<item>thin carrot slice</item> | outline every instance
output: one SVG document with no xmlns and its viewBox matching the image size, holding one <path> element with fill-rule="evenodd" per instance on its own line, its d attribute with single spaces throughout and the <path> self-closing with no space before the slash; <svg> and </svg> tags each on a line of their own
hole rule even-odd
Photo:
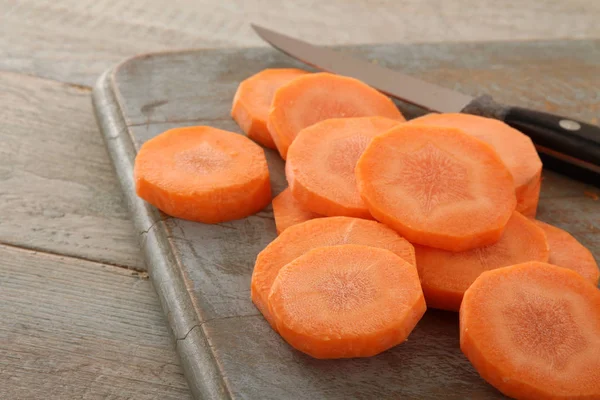
<svg viewBox="0 0 600 400">
<path fill-rule="evenodd" d="M 567 232 L 561 229 L 540 221 L 534 222 L 545 232 L 547 239 L 550 251 L 548 263 L 573 270 L 581 275 L 595 285 L 599 283 L 600 271 L 592 253 L 571 235 Z"/>
<path fill-rule="evenodd" d="M 516 205 L 513 177 L 491 146 L 455 128 L 449 128 L 411 124 L 402 124 L 374 138 L 357 163 L 356 174 L 359 191 L 373 217 L 398 231 L 403 236 L 413 243 L 454 251 L 461 251 L 492 244 L 500 239 L 502 232 Z"/>
<path fill-rule="evenodd" d="M 460 113 L 453 113 L 439 114 L 434 113 L 412 120 L 408 123 L 458 128 L 468 134 L 486 142 L 494 148 L 513 176 L 517 200 L 516 210 L 528 216 L 535 216 L 535 210 L 532 205 L 537 203 L 542 167 L 542 163 L 531 139 L 527 136 L 503 122 L 495 119 Z"/>
<path fill-rule="evenodd" d="M 307 74 L 307 71 L 293 68 L 283 68 L 279 69 L 266 69 L 252 76 L 241 82 L 234 97 L 231 113 L 232 118 L 236 121 L 242 130 L 246 133 L 248 137 L 266 147 L 276 149 L 275 144 L 267 128 L 267 117 L 275 91 L 280 87 L 288 83 L 292 80 L 300 76 Z"/>
<path fill-rule="evenodd" d="M 532 221 L 515 211 L 507 224 L 502 236 L 499 241 L 491 245 L 462 252 L 451 252 L 424 246 L 415 245 L 415 251 L 418 271 L 428 307 L 454 311 L 458 311 L 465 292 L 480 274 L 486 271 L 529 261 L 548 262 L 550 250 L 544 232 Z"/>
<path fill-rule="evenodd" d="M 269 308 L 279 333 L 294 348 L 319 359 L 365 357 L 373 356 L 405 341 L 425 312 L 426 306 L 415 267 L 388 250 L 360 245 L 341 245 L 314 249 L 292 261 L 281 269 L 272 287 L 269 297 Z"/>
<path fill-rule="evenodd" d="M 277 233 L 280 234 L 289 227 L 312 219 L 322 217 L 321 215 L 314 213 L 304 208 L 293 196 L 289 188 L 287 188 L 272 200 L 272 204 Z"/>
<path fill-rule="evenodd" d="M 373 137 L 386 131 L 399 124 L 399 121 L 381 117 L 360 117 L 329 119 L 315 124 L 302 130 L 289 148 L 286 166 L 286 176 L 294 197 L 307 209 L 320 214 L 330 216 L 346 216 L 373 219 L 358 192 L 354 170 L 359 158 Z"/>
<path fill-rule="evenodd" d="M 600 399 L 600 291 L 574 271 L 544 263 L 531 262 L 484 272 L 466 292 L 460 311 L 460 345 L 463 352 L 484 379 L 507 396 L 522 400 Z"/>
<path fill-rule="evenodd" d="M 371 116 L 383 116 L 401 121 L 405 120 L 391 99 L 360 81 L 348 77 L 327 73 L 316 73 L 299 77 L 277 90 L 273 99 L 268 118 L 267 126 L 282 157 L 286 160 L 288 149 L 298 133 L 303 129 L 316 123 L 331 118 L 341 118 Z"/>
<path fill-rule="evenodd" d="M 253 302 L 274 328 L 275 326 L 268 309 L 268 296 L 274 281 L 281 268 L 287 264 L 310 250 L 318 247 L 348 244 L 355 244 L 383 248 L 391 251 L 411 264 L 415 266 L 414 249 L 410 243 L 388 227 L 375 221 L 346 217 L 327 217 L 310 220 L 288 228 L 262 251 L 258 255 L 252 275 L 251 288 L 251 297 Z"/>
<path fill-rule="evenodd" d="M 137 195 L 169 215 L 180 218 L 207 223 L 215 223 L 243 218 L 259 211 L 271 202 L 271 191 L 267 164 L 263 149 L 242 135 L 206 126 L 195 126 L 168 130 L 143 144 L 135 160 L 134 174 Z"/>
</svg>

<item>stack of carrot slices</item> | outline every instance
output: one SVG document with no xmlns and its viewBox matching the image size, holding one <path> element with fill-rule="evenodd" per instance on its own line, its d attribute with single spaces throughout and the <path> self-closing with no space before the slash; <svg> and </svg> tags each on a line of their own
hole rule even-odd
<svg viewBox="0 0 600 400">
<path fill-rule="evenodd" d="M 135 178 L 137 194 L 169 215 L 210 224 L 242 218 L 262 210 L 272 198 L 264 150 L 249 139 L 276 150 L 286 162 L 285 173 L 289 186 L 272 200 L 277 236 L 257 257 L 251 280 L 251 299 L 272 327 L 293 347 L 316 358 L 371 357 L 405 341 L 428 307 L 460 312 L 460 347 L 484 379 L 509 396 L 525 399 L 600 398 L 600 292 L 597 288 L 600 272 L 592 253 L 566 231 L 535 220 L 541 185 L 542 164 L 529 137 L 500 121 L 466 114 L 430 114 L 407 122 L 389 98 L 356 79 L 325 73 L 310 73 L 296 69 L 266 69 L 243 81 L 234 96 L 231 114 L 247 137 L 207 126 L 172 129 L 144 143 L 135 161 Z"/>
</svg>

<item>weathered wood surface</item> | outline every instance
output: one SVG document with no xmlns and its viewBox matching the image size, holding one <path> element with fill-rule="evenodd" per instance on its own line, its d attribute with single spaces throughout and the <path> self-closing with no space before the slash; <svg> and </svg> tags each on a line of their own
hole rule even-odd
<svg viewBox="0 0 600 400">
<path fill-rule="evenodd" d="M 172 348 L 172 341 L 151 284 L 146 274 L 107 265 L 56 255 L 51 255 L 0 245 L 0 394 L 0 398 L 9 400 L 38 399 L 188 399 L 189 392 L 176 355 Z"/>
<path fill-rule="evenodd" d="M 144 267 L 136 237 L 122 195 L 93 116 L 89 90 L 73 86 L 11 73 L 0 72 L 0 119 L 2 123 L 0 146 L 0 242 L 18 246 L 136 268 Z"/>
<path fill-rule="evenodd" d="M 243 220 L 209 226 L 170 218 L 160 220 L 148 205 L 134 198 L 131 182 L 131 167 L 136 147 L 165 129 L 182 125 L 205 124 L 240 132 L 229 116 L 230 101 L 240 80 L 263 68 L 298 64 L 270 49 L 232 49 L 142 56 L 121 65 L 102 89 L 114 94 L 114 103 L 98 103 L 113 110 L 107 113 L 99 112 L 99 120 L 105 120 L 104 133 L 139 229 L 147 231 L 154 242 L 145 245 L 153 275 L 163 269 L 179 271 L 176 282 L 154 277 L 167 310 L 182 301 L 189 312 L 189 302 L 196 314 L 181 313 L 177 326 L 190 327 L 197 345 L 188 344 L 188 337 L 180 338 L 178 346 L 195 394 L 200 397 L 206 388 L 222 397 L 245 398 L 390 398 L 497 398 L 501 395 L 480 379 L 458 349 L 456 314 L 430 311 L 405 344 L 376 357 L 362 360 L 315 361 L 292 350 L 268 326 L 249 300 L 250 277 L 256 254 L 276 236 L 270 208 Z M 473 94 L 490 93 L 500 101 L 554 111 L 556 107 L 564 114 L 590 121 L 597 116 L 600 81 L 600 47 L 598 41 L 546 42 L 509 43 L 367 46 L 345 50 L 394 68 L 402 68 L 417 76 Z M 600 257 L 600 203 L 592 197 L 598 189 L 545 170 L 539 217 L 570 231 L 593 251 L 596 257 Z M 285 184 L 282 163 L 273 152 L 267 151 L 276 194 Z M 185 286 L 189 298 L 175 292 L 178 301 L 169 303 L 168 285 Z M 211 361 L 218 373 L 200 374 L 199 359 Z M 402 107 L 410 116 L 416 110 Z"/>
<path fill-rule="evenodd" d="M 348 44 L 365 43 L 466 41 L 600 38 L 600 2 L 585 0 L 556 1 L 550 0 L 525 1 L 519 0 L 465 0 L 458 1 L 428 0 L 381 1 L 305 0 L 282 2 L 258 0 L 233 1 L 197 0 L 0 0 L 0 68 L 75 83 L 91 85 L 104 70 L 124 57 L 143 52 L 190 48 L 264 45 L 250 29 L 249 22 L 258 23 L 323 44 Z"/>
</svg>

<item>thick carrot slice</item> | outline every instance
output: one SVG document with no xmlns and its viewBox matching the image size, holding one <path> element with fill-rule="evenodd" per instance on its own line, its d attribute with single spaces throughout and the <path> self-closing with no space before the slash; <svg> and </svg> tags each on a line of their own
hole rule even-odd
<svg viewBox="0 0 600 400">
<path fill-rule="evenodd" d="M 352 78 L 326 73 L 316 73 L 302 76 L 283 86 L 276 91 L 270 110 L 267 124 L 274 141 L 282 157 L 286 160 L 288 148 L 298 133 L 303 129 L 318 122 L 332 118 L 341 118 L 371 116 L 383 116 L 401 121 L 405 120 L 391 99 L 360 81 Z"/>
<path fill-rule="evenodd" d="M 462 251 L 491 244 L 499 240 L 503 230 L 516 205 L 513 177 L 491 146 L 455 128 L 449 128 L 411 124 L 402 124 L 374 138 L 357 163 L 356 174 L 359 191 L 373 217 L 396 230 L 413 243 L 454 251 Z"/>
<path fill-rule="evenodd" d="M 143 144 L 135 160 L 134 172 L 137 195 L 169 215 L 180 218 L 207 223 L 215 223 L 242 218 L 259 211 L 271 202 L 271 191 L 267 164 L 263 149 L 242 135 L 205 126 L 196 126 L 168 130 Z"/>
<path fill-rule="evenodd" d="M 251 288 L 251 296 L 254 303 L 274 328 L 274 324 L 268 309 L 268 296 L 274 281 L 281 268 L 287 264 L 310 250 L 318 247 L 348 244 L 355 244 L 383 248 L 391 251 L 411 264 L 415 266 L 414 249 L 410 243 L 388 227 L 375 221 L 346 217 L 328 217 L 314 219 L 288 228 L 262 251 L 258 255 L 252 275 Z"/>
<path fill-rule="evenodd" d="M 302 130 L 289 148 L 286 166 L 286 177 L 293 195 L 303 206 L 312 211 L 326 216 L 346 216 L 373 219 L 358 192 L 354 170 L 358 160 L 373 137 L 386 131 L 399 124 L 399 121 L 381 117 L 360 117 L 329 119 L 315 124 Z"/>
<path fill-rule="evenodd" d="M 522 400 L 571 399 L 600 399 L 600 291 L 574 271 L 544 263 L 530 262 L 486 272 L 481 275 L 466 292 L 460 311 L 460 345 L 463 352 L 484 379 L 507 396 Z"/>
<path fill-rule="evenodd" d="M 458 311 L 465 292 L 480 274 L 486 271 L 529 261 L 548 262 L 550 250 L 544 232 L 532 221 L 515 211 L 507 225 L 499 241 L 491 245 L 462 252 L 452 252 L 423 246 L 415 245 L 415 251 L 418 271 L 428 307 L 454 311 Z"/>
<path fill-rule="evenodd" d="M 341 245 L 314 249 L 294 260 L 281 269 L 272 287 L 269 297 L 269 307 L 279 333 L 294 348 L 319 359 L 365 357 L 378 354 L 405 341 L 426 310 L 426 306 L 416 270 L 413 266 L 388 250 L 360 245 Z"/>
<path fill-rule="evenodd" d="M 263 146 L 275 149 L 275 144 L 267 128 L 267 117 L 275 91 L 280 87 L 298 77 L 308 73 L 300 69 L 288 68 L 280 69 L 266 69 L 252 76 L 241 82 L 234 97 L 231 113 L 232 118 L 236 121 L 242 130 L 246 133 L 248 137 L 254 140 Z"/>
<path fill-rule="evenodd" d="M 600 271 L 592 253 L 572 236 L 567 232 L 561 229 L 540 221 L 534 221 L 545 232 L 547 239 L 550 251 L 548 263 L 573 270 L 581 275 L 595 285 L 599 283 Z"/>
<path fill-rule="evenodd" d="M 468 134 L 486 142 L 494 148 L 513 176 L 517 200 L 517 210 L 527 216 L 535 216 L 535 208 L 531 209 L 533 204 L 537 205 L 537 199 L 539 195 L 539 186 L 542 168 L 542 163 L 530 138 L 519 131 L 499 120 L 466 114 L 458 113 L 437 114 L 433 113 L 410 121 L 408 123 L 459 128 Z"/>
<path fill-rule="evenodd" d="M 304 208 L 293 196 L 289 188 L 287 188 L 272 200 L 272 204 L 277 233 L 280 234 L 289 227 L 315 218 L 322 217 L 321 215 L 314 213 Z"/>
<path fill-rule="evenodd" d="M 531 218 L 535 218 L 537 211 L 539 201 L 542 179 L 541 175 L 535 185 L 528 185 L 528 187 L 525 191 L 521 191 L 517 198 L 517 210 L 527 217 Z"/>
</svg>

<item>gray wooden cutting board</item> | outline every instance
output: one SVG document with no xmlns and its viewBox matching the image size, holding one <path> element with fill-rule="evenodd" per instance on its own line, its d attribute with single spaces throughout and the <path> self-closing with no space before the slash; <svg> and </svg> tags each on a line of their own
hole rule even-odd
<svg viewBox="0 0 600 400">
<path fill-rule="evenodd" d="M 255 49 L 204 50 L 144 55 L 130 59 L 104 74 L 99 80 L 93 94 L 97 118 L 140 236 L 148 268 L 168 319 L 192 392 L 199 398 L 296 399 L 347 398 L 476 399 L 501 398 L 501 394 L 482 380 L 459 350 L 457 314 L 430 309 L 405 343 L 376 357 L 346 360 L 315 360 L 292 349 L 272 330 L 250 301 L 250 279 L 255 257 L 276 235 L 271 207 L 243 220 L 213 225 L 207 225 L 169 218 L 135 196 L 132 171 L 136 151 L 142 143 L 169 128 L 187 125 L 209 125 L 240 133 L 229 114 L 232 99 L 239 81 L 267 67 L 302 66 L 270 48 Z M 554 41 L 543 42 L 417 45 L 387 45 L 346 48 L 342 50 L 388 67 L 400 69 L 421 78 L 474 95 L 487 93 L 504 102 L 556 112 L 594 123 L 600 114 L 600 41 Z M 599 190 L 545 170 L 539 213 L 541 219 L 566 229 L 592 250 L 597 259 L 600 255 L 600 202 L 597 197 Z M 282 161 L 274 151 L 266 150 L 275 195 L 286 186 Z M 409 118 L 421 114 L 417 109 L 398 103 Z"/>
</svg>

